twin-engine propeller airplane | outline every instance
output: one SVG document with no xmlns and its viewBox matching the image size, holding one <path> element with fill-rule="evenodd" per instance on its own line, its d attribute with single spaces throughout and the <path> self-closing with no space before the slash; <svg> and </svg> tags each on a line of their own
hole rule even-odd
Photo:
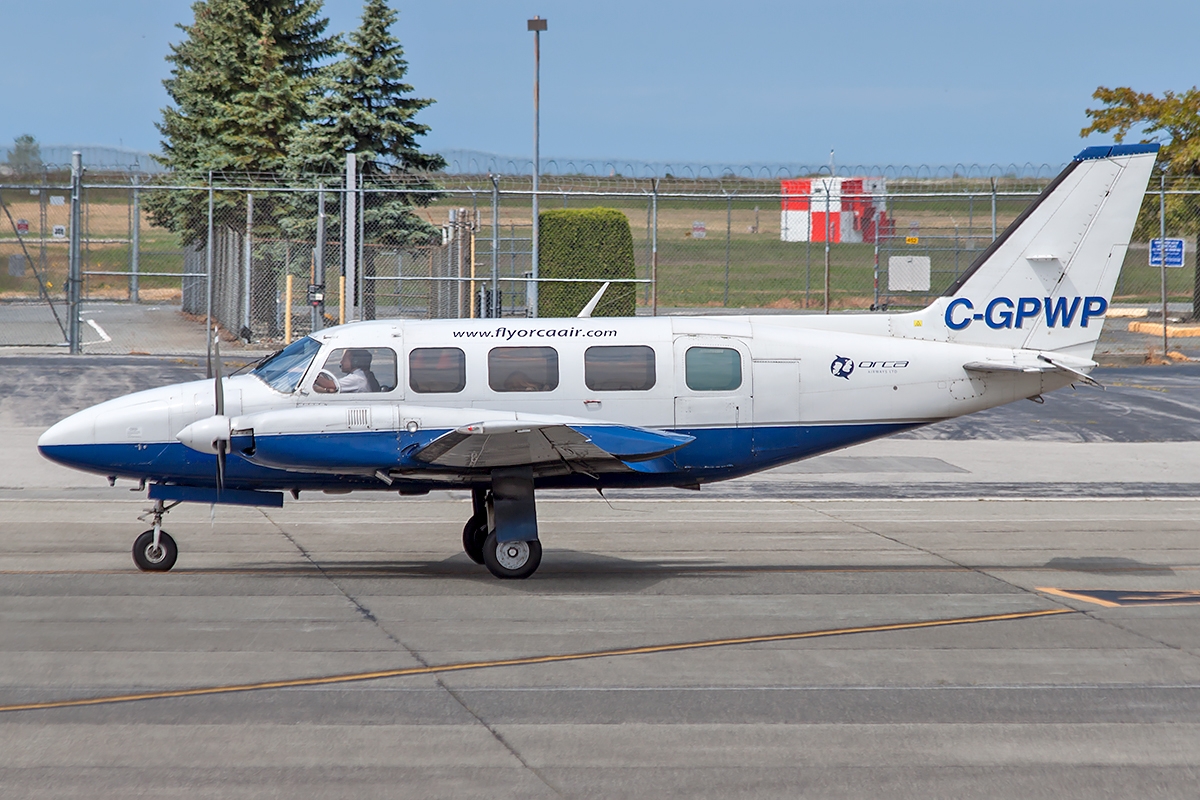
<svg viewBox="0 0 1200 800">
<path fill-rule="evenodd" d="M 54 425 L 38 440 L 41 453 L 59 463 L 103 475 L 148 482 L 154 527 L 136 538 L 133 559 L 142 570 L 168 570 L 176 563 L 177 545 L 162 528 L 162 516 L 179 501 L 282 506 L 283 492 L 383 490 L 405 495 L 445 489 L 471 489 L 474 510 L 463 531 L 464 551 L 498 578 L 527 578 L 541 563 L 535 488 L 700 487 L 920 426 L 1091 380 L 1095 347 L 1159 147 L 1142 144 L 1085 148 L 942 296 L 920 312 L 894 314 L 711 317 L 589 318 L 549 319 L 409 320 L 360 322 L 323 330 L 289 345 L 244 375 L 168 386 L 121 397 L 86 409 Z"/>
</svg>

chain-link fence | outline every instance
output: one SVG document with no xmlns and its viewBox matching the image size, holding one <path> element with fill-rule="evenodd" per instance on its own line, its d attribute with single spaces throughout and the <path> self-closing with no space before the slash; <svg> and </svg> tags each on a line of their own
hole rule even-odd
<svg viewBox="0 0 1200 800">
<path fill-rule="evenodd" d="M 80 350 L 90 353 L 203 353 L 209 320 L 221 327 L 229 346 L 266 351 L 317 328 L 355 319 L 527 316 L 536 314 L 536 286 L 571 280 L 585 283 L 588 296 L 601 284 L 599 277 L 549 278 L 534 269 L 531 180 L 513 176 L 432 176 L 409 182 L 356 181 L 352 192 L 337 178 L 291 183 L 254 175 L 219 176 L 201 185 L 171 185 L 171 176 L 87 175 L 80 192 Z M 637 314 L 863 312 L 922 307 L 948 287 L 1045 186 L 1049 176 L 928 177 L 901 173 L 881 176 L 819 175 L 798 178 L 642 179 L 550 175 L 540 183 L 539 210 L 607 207 L 627 217 L 632 235 L 633 272 L 615 280 L 633 285 Z M 64 173 L 50 173 L 0 187 L 5 213 L 0 222 L 0 345 L 64 345 L 67 333 L 71 184 Z M 1166 209 L 1166 236 L 1186 239 L 1185 266 L 1165 270 L 1170 315 L 1190 316 L 1196 287 L 1196 237 L 1200 229 L 1200 185 L 1178 179 L 1150 189 L 1113 301 L 1131 316 L 1160 314 L 1162 269 L 1149 266 L 1149 239 L 1159 237 L 1160 204 Z M 1160 338 L 1117 342 L 1109 349 L 1147 350 Z M 1124 333 L 1129 320 L 1110 320 L 1107 330 Z"/>
</svg>

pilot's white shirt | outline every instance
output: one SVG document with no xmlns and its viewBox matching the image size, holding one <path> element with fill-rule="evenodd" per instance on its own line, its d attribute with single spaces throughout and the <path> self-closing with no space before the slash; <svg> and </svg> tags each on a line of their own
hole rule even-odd
<svg viewBox="0 0 1200 800">
<path fill-rule="evenodd" d="M 370 392 L 370 385 L 365 372 L 361 369 L 357 369 L 337 380 L 338 392 L 343 393 Z"/>
</svg>

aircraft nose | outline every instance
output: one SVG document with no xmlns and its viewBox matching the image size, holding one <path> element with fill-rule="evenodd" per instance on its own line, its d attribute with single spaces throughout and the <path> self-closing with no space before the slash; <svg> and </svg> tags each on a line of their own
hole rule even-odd
<svg viewBox="0 0 1200 800">
<path fill-rule="evenodd" d="M 38 442 L 38 451 L 47 459 L 66 466 L 77 468 L 83 468 L 84 451 L 90 450 L 95 441 L 95 411 L 89 408 L 68 417 L 53 425 L 40 436 Z"/>
<path fill-rule="evenodd" d="M 93 409 L 89 408 L 72 415 L 58 422 L 48 429 L 39 437 L 38 444 L 39 449 L 45 454 L 46 449 L 66 445 L 92 444 L 95 440 L 95 432 L 94 428 L 95 416 Z"/>
</svg>

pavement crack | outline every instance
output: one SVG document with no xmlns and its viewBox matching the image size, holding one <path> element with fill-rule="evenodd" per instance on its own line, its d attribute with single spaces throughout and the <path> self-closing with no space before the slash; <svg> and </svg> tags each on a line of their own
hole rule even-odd
<svg viewBox="0 0 1200 800">
<path fill-rule="evenodd" d="M 367 606 L 348 590 L 313 557 L 310 552 L 263 509 L 259 509 L 264 517 L 301 555 L 310 565 L 352 605 L 363 619 L 373 625 L 384 637 L 406 653 L 422 667 L 432 666 L 419 651 L 404 642 L 385 627 Z M 462 696 L 443 681 L 442 676 L 434 672 L 433 677 L 438 687 L 457 703 L 465 712 L 474 719 L 526 770 L 558 797 L 564 797 L 563 792 L 546 778 L 537 768 L 530 764 L 510 742 L 497 729 L 470 706 Z"/>
</svg>

